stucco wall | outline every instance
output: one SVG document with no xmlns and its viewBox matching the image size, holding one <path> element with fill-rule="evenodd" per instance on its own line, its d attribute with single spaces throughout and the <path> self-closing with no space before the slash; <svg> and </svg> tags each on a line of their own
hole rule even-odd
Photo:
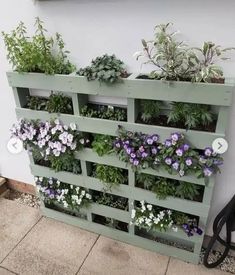
<svg viewBox="0 0 235 275">
<path fill-rule="evenodd" d="M 225 47 L 235 45 L 235 22 L 234 18 L 235 2 L 231 0 L 224 1 L 202 0 L 193 1 L 147 0 L 143 1 L 137 0 L 53 0 L 44 1 L 21 0 L 9 0 L 1 2 L 0 15 L 0 30 L 9 31 L 15 27 L 21 19 L 32 31 L 34 19 L 38 15 L 45 23 L 49 33 L 60 32 L 63 36 L 68 48 L 71 52 L 71 59 L 79 66 L 87 65 L 93 57 L 104 53 L 115 54 L 127 64 L 130 71 L 140 72 L 140 63 L 136 62 L 132 56 L 135 51 L 141 49 L 140 38 L 152 38 L 154 25 L 169 21 L 174 23 L 176 28 L 181 30 L 182 38 L 193 45 L 200 46 L 204 40 L 211 40 Z M 5 56 L 4 46 L 1 38 L 0 45 L 0 80 L 1 98 L 0 117 L 1 121 L 0 142 L 0 173 L 4 176 L 33 184 L 33 180 L 28 165 L 28 158 L 24 152 L 19 155 L 11 155 L 6 149 L 6 144 L 9 137 L 8 131 L 15 119 L 14 100 L 5 75 L 5 71 L 10 69 Z M 233 121 L 235 114 L 235 96 L 234 99 L 234 107 L 232 111 L 228 131 L 229 150 L 225 155 L 225 163 L 222 174 L 218 176 L 210 217 L 210 222 L 220 208 L 227 202 L 235 192 L 235 178 L 234 174 L 235 152 L 235 127 Z M 223 65 L 225 74 L 229 76 L 235 76 L 235 53 L 233 59 Z"/>
</svg>

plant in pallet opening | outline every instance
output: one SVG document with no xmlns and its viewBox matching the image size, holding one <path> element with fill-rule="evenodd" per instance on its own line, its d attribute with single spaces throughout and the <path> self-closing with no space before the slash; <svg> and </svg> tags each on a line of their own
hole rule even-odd
<svg viewBox="0 0 235 275">
<path fill-rule="evenodd" d="M 50 96 L 48 98 L 33 96 L 28 96 L 27 99 L 27 108 L 35 110 L 42 110 L 46 111 L 50 113 L 58 113 L 73 114 L 73 109 L 72 100 L 71 98 L 60 93 L 56 94 L 52 92 Z"/>
<path fill-rule="evenodd" d="M 15 125 L 11 129 L 12 136 L 20 139 L 23 143 L 25 148 L 29 148 L 35 155 L 41 155 L 45 160 L 49 160 L 51 164 L 51 168 L 57 171 L 61 171 L 66 163 L 72 163 L 75 159 L 74 152 L 82 149 L 90 141 L 85 139 L 82 135 L 77 129 L 76 124 L 72 123 L 69 126 L 61 124 L 57 118 L 55 121 L 49 122 L 45 122 L 21 120 Z"/>
<path fill-rule="evenodd" d="M 170 228 L 177 232 L 178 230 L 178 226 L 182 227 L 182 229 L 186 232 L 188 236 L 192 236 L 195 232 L 200 235 L 204 232 L 197 226 L 195 219 L 192 219 L 183 214 L 179 215 L 177 211 L 173 211 L 168 209 L 162 209 L 162 208 L 145 203 L 145 201 L 140 201 L 140 204 L 133 209 L 131 215 L 131 219 L 132 219 L 131 223 L 141 228 L 144 228 L 148 230 L 155 230 L 166 231 Z"/>
<path fill-rule="evenodd" d="M 8 34 L 4 32 L 2 32 L 4 39 L 5 45 L 8 52 L 7 57 L 9 61 L 12 65 L 15 70 L 19 72 L 34 72 L 50 74 L 69 74 L 74 71 L 75 71 L 76 67 L 68 61 L 67 55 L 69 52 L 64 49 L 65 45 L 63 40 L 60 34 L 56 33 L 55 38 L 51 37 L 46 37 L 46 29 L 44 29 L 43 22 L 37 17 L 35 22 L 36 30 L 35 34 L 30 38 L 27 34 L 27 29 L 22 21 L 15 30 Z"/>
<path fill-rule="evenodd" d="M 184 103 L 180 102 L 175 102 L 171 103 L 172 107 L 168 115 L 168 123 L 172 122 L 175 123 L 183 124 L 187 129 L 196 128 L 202 126 L 206 126 L 210 124 L 213 121 L 214 115 L 212 112 L 211 107 L 208 105 Z"/>
<path fill-rule="evenodd" d="M 127 112 L 125 109 L 111 106 L 112 105 L 106 106 L 98 106 L 97 108 L 93 108 L 87 105 L 86 105 L 81 108 L 81 115 L 87 117 L 105 119 L 117 121 L 126 121 L 127 119 Z"/>
<path fill-rule="evenodd" d="M 74 210 L 78 210 L 83 207 L 87 207 L 91 202 L 92 197 L 89 193 L 87 189 L 61 182 L 55 178 L 35 177 L 35 182 L 40 195 L 42 200 L 47 204 L 52 204 L 52 205 L 56 203 L 61 204 L 63 207 L 68 208 Z"/>
<path fill-rule="evenodd" d="M 200 187 L 197 185 L 192 183 L 180 181 L 175 180 L 156 176 L 151 175 L 142 173 L 137 173 L 136 176 L 136 181 L 138 185 L 141 185 L 146 189 L 153 191 L 158 199 L 166 199 L 168 196 L 179 197 L 183 199 L 187 199 L 194 200 L 196 196 L 197 196 L 201 193 L 199 193 Z"/>
<path fill-rule="evenodd" d="M 100 156 L 111 153 L 112 149 L 112 143 L 113 137 L 106 135 L 99 134 L 95 134 L 94 137 L 94 139 L 91 145 L 93 150 L 94 151 Z"/>
<path fill-rule="evenodd" d="M 147 58 L 147 61 L 143 64 L 149 63 L 157 67 L 157 70 L 152 71 L 149 78 L 169 80 L 201 81 L 207 82 L 211 82 L 214 78 L 219 79 L 224 75 L 221 67 L 215 64 L 219 60 L 226 60 L 227 58 L 223 56 L 224 53 L 235 48 L 227 48 L 223 49 L 211 42 L 204 42 L 202 49 L 198 48 L 190 48 L 182 41 L 177 41 L 176 36 L 180 31 L 172 31 L 170 27 L 174 24 L 171 23 L 157 25 L 155 28 L 155 32 L 154 39 L 149 41 L 142 40 L 143 50 L 134 54 L 137 60 L 141 57 Z"/>
<path fill-rule="evenodd" d="M 223 162 L 223 158 L 214 152 L 213 152 L 212 148 L 206 148 L 203 155 L 199 154 L 198 150 L 192 149 L 189 144 L 185 142 L 184 136 L 180 133 L 172 133 L 170 138 L 161 143 L 159 141 L 159 136 L 156 134 L 150 135 L 142 134 L 142 133 L 126 131 L 123 127 L 119 126 L 118 132 L 118 136 L 113 143 L 114 151 L 116 152 L 120 159 L 130 164 L 135 172 L 138 169 L 150 167 L 154 169 L 161 167 L 165 168 L 170 174 L 177 173 L 182 177 L 186 174 L 191 173 L 199 177 L 208 177 L 220 171 L 219 167 Z"/>
<path fill-rule="evenodd" d="M 105 205 L 111 207 L 123 210 L 128 210 L 128 199 L 123 197 L 120 197 L 105 193 L 99 193 L 101 194 L 93 195 L 94 200 L 96 203 Z"/>
<path fill-rule="evenodd" d="M 103 56 L 95 58 L 96 59 L 92 60 L 91 65 L 81 69 L 77 72 L 78 75 L 87 77 L 88 81 L 97 79 L 101 82 L 112 83 L 116 82 L 123 77 L 127 77 L 127 73 L 125 67 L 124 69 L 124 64 L 121 60 L 117 59 L 115 55 L 110 55 L 104 54 Z"/>
<path fill-rule="evenodd" d="M 127 179 L 123 172 L 123 169 L 111 166 L 99 164 L 96 164 L 95 167 L 95 171 L 94 173 L 95 177 L 99 179 L 100 181 L 104 183 L 108 190 L 110 190 L 115 187 L 116 187 L 121 184 L 124 184 L 127 180 Z"/>
<path fill-rule="evenodd" d="M 162 101 L 146 100 L 141 100 L 141 119 L 145 122 L 150 122 L 152 119 L 160 117 L 159 116 L 161 111 Z"/>
</svg>

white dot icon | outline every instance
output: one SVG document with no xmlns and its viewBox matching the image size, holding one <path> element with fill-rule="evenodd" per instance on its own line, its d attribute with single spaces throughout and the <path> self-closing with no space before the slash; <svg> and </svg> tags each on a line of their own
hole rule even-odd
<svg viewBox="0 0 235 275">
<path fill-rule="evenodd" d="M 228 142 L 223 138 L 218 138 L 214 140 L 212 144 L 212 149 L 213 149 L 215 153 L 222 154 L 226 152 L 228 148 Z"/>
<path fill-rule="evenodd" d="M 23 143 L 20 139 L 16 138 L 12 138 L 8 141 L 7 146 L 7 148 L 10 153 L 14 154 L 18 154 L 22 152 L 23 150 Z"/>
</svg>

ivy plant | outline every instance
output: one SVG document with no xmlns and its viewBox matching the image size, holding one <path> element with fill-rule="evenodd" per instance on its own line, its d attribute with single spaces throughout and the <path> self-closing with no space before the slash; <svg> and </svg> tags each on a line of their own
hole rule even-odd
<svg viewBox="0 0 235 275">
<path fill-rule="evenodd" d="M 206 126 L 210 124 L 213 120 L 214 118 L 214 114 L 213 114 L 210 106 L 208 105 L 200 104 L 196 104 L 177 102 L 172 102 L 172 107 L 168 115 L 168 123 L 172 122 L 178 124 L 180 124 L 184 126 L 189 129 L 194 128 L 196 128 L 202 126 Z"/>
<path fill-rule="evenodd" d="M 109 55 L 105 54 L 102 56 L 98 57 L 93 60 L 92 59 L 91 65 L 81 69 L 77 72 L 78 75 L 86 77 L 88 81 L 97 79 L 99 81 L 107 83 L 112 83 L 116 82 L 120 79 L 127 76 L 127 73 L 125 67 L 124 69 L 124 64 L 121 60 L 117 59 L 115 55 Z"/>
<path fill-rule="evenodd" d="M 65 50 L 65 45 L 63 40 L 60 34 L 56 33 L 55 37 L 47 37 L 46 34 L 47 30 L 43 27 L 43 22 L 37 16 L 35 23 L 36 30 L 34 35 L 31 37 L 27 34 L 27 30 L 23 22 L 20 22 L 16 29 L 9 33 L 2 32 L 2 33 L 7 51 L 7 58 L 12 65 L 13 69 L 19 72 L 33 72 L 51 74 L 68 74 L 75 71 L 75 66 L 71 64 L 67 57 L 68 51 Z"/>
</svg>

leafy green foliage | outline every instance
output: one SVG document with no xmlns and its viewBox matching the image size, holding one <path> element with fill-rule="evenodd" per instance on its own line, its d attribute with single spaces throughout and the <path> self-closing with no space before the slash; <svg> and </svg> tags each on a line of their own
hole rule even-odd
<svg viewBox="0 0 235 275">
<path fill-rule="evenodd" d="M 143 173 L 136 173 L 136 180 L 137 184 L 139 184 L 143 185 L 144 189 L 151 190 L 151 189 L 154 184 L 156 180 L 156 177 L 155 176 Z"/>
<path fill-rule="evenodd" d="M 190 55 L 193 57 L 193 64 L 195 68 L 195 72 L 192 79 L 194 81 L 200 82 L 202 81 L 206 82 L 210 82 L 214 79 L 212 78 L 218 79 L 223 77 L 223 72 L 221 67 L 215 64 L 217 61 L 222 60 L 226 60 L 230 59 L 224 56 L 225 53 L 231 50 L 235 50 L 235 48 L 226 48 L 222 49 L 220 45 L 216 45 L 212 42 L 208 41 L 203 44 L 202 48 L 192 48 L 201 55 L 200 59 L 196 54 L 196 53 Z"/>
<path fill-rule="evenodd" d="M 176 187 L 175 194 L 176 196 L 184 199 L 188 199 L 193 200 L 193 199 L 201 193 L 199 193 L 200 187 L 197 185 L 192 183 L 186 182 L 180 182 L 180 184 Z"/>
<path fill-rule="evenodd" d="M 161 101 L 147 100 L 141 100 L 141 119 L 145 122 L 149 122 L 151 119 L 158 118 L 160 114 L 162 102 Z"/>
<path fill-rule="evenodd" d="M 102 155 L 108 154 L 112 151 L 112 147 L 113 137 L 106 135 L 96 134 L 95 136 L 94 134 L 94 139 L 92 143 L 92 147 L 93 151 L 94 151 L 100 156 L 104 156 Z"/>
<path fill-rule="evenodd" d="M 62 38 L 60 34 L 56 33 L 55 38 L 51 37 L 46 37 L 46 30 L 43 25 L 43 21 L 41 21 L 37 16 L 35 24 L 36 28 L 35 34 L 30 38 L 27 34 L 27 30 L 23 22 L 20 23 L 15 30 L 8 34 L 2 31 L 2 33 L 7 51 L 7 57 L 9 61 L 12 65 L 15 70 L 19 72 L 36 72 L 50 74 L 69 74 L 75 70 L 75 66 L 71 64 L 67 58 L 68 51 L 65 50 L 65 45 Z"/>
<path fill-rule="evenodd" d="M 126 121 L 127 119 L 127 114 L 126 110 L 121 108 L 110 106 L 100 106 L 100 107 L 95 109 L 87 105 L 86 105 L 82 107 L 81 111 L 81 115 L 87 117 L 105 119 L 119 121 Z"/>
<path fill-rule="evenodd" d="M 174 181 L 169 180 L 165 178 L 159 178 L 161 179 L 157 180 L 155 184 L 153 185 L 152 190 L 156 195 L 158 199 L 165 199 L 169 196 L 174 196 L 175 194 L 175 185 Z"/>
<path fill-rule="evenodd" d="M 115 57 L 115 55 L 110 55 L 104 54 L 104 55 L 93 60 L 92 59 L 91 65 L 79 70 L 77 73 L 78 75 L 87 77 L 88 81 L 97 79 L 98 80 L 102 82 L 111 83 L 117 82 L 120 78 L 125 77 L 127 76 L 127 72 L 124 68 L 124 63 L 120 60 Z"/>
<path fill-rule="evenodd" d="M 109 190 L 110 190 L 114 187 L 118 186 L 120 184 L 124 184 L 126 181 L 126 177 L 123 171 L 123 169 L 115 167 L 99 164 L 98 163 L 95 167 L 95 177 L 97 178 L 104 183 Z"/>
<path fill-rule="evenodd" d="M 182 225 L 188 223 L 189 217 L 185 214 L 181 212 L 175 211 L 173 213 L 173 218 L 175 222 L 176 225 Z"/>
<path fill-rule="evenodd" d="M 169 28 L 173 25 L 171 23 L 157 25 L 155 28 L 155 32 L 154 39 L 149 41 L 142 39 L 143 51 L 135 54 L 137 60 L 141 57 L 147 57 L 147 60 L 144 64 L 148 63 L 156 66 L 158 69 L 150 73 L 150 78 L 170 80 L 188 80 L 200 82 L 202 81 L 207 82 L 211 82 L 213 78 L 220 78 L 224 75 L 221 67 L 215 64 L 219 60 L 227 60 L 228 58 L 223 56 L 224 53 L 230 50 L 234 50 L 235 48 L 227 48 L 223 49 L 219 46 L 211 42 L 204 42 L 202 49 L 198 48 L 190 48 L 182 41 L 178 41 L 176 38 L 178 31 L 173 31 Z"/>
<path fill-rule="evenodd" d="M 94 196 L 94 200 L 96 203 L 105 205 L 111 207 L 123 210 L 128 210 L 128 199 L 124 198 L 125 197 L 120 197 L 105 193 L 101 193 L 96 196 Z"/>
<path fill-rule="evenodd" d="M 40 97 L 36 96 L 28 96 L 27 101 L 27 108 L 35 110 L 40 110 L 47 111 L 50 113 L 58 113 L 73 114 L 73 110 L 72 99 L 69 97 L 62 94 L 61 93 L 57 94 L 52 93 L 49 97 L 49 98 Z"/>
<path fill-rule="evenodd" d="M 189 129 L 191 128 L 195 128 L 199 126 L 205 126 L 209 124 L 213 121 L 213 114 L 209 105 L 198 104 L 194 104 L 178 102 L 173 102 L 172 104 L 172 108 L 169 113 L 168 116 L 168 122 L 178 123 L 182 124 Z"/>
</svg>

